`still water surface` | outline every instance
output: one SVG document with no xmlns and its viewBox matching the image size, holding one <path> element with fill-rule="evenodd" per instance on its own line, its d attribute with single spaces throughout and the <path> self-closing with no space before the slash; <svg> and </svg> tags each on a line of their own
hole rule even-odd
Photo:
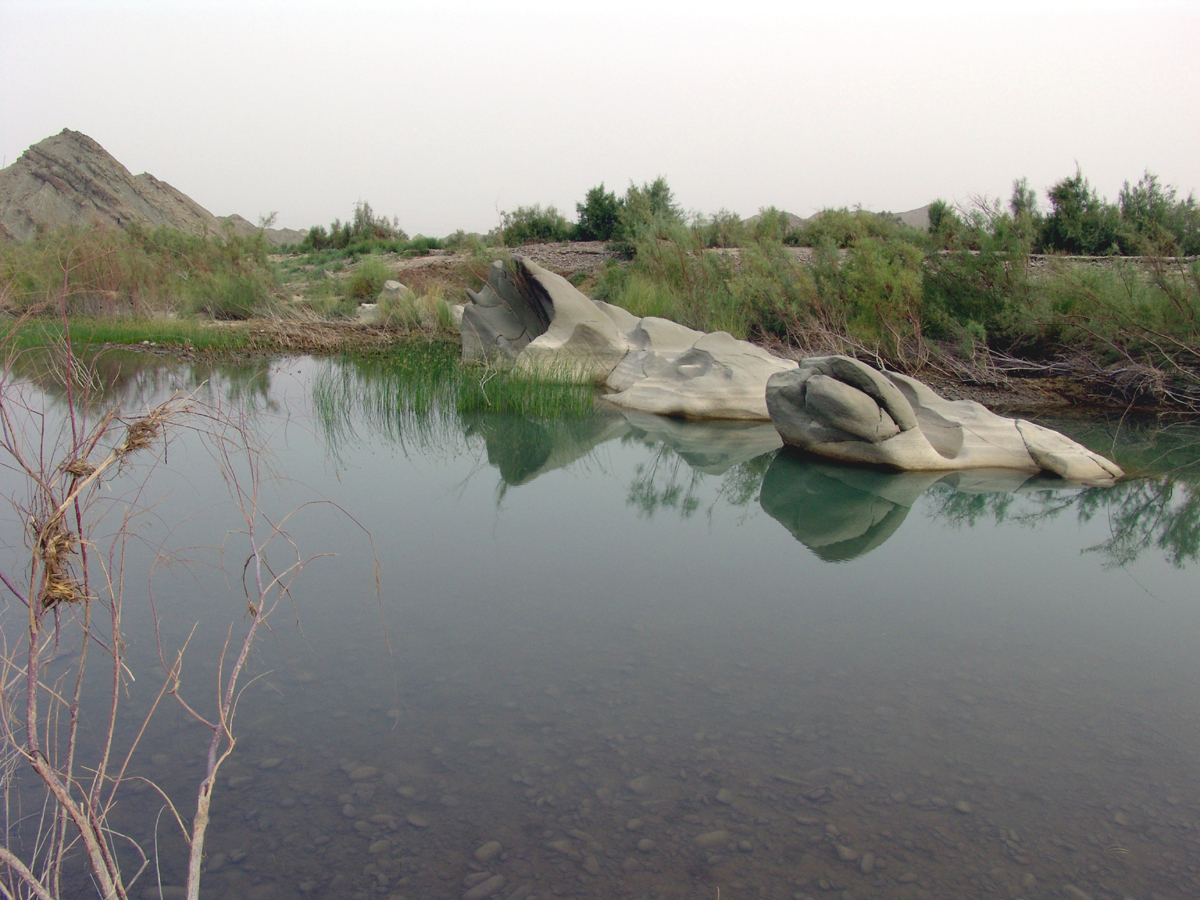
<svg viewBox="0 0 1200 900">
<path fill-rule="evenodd" d="M 346 401 L 379 388 L 380 371 L 326 360 L 290 359 L 204 373 L 177 362 L 130 369 L 115 388 L 132 404 L 196 382 L 255 414 L 275 459 L 268 499 L 280 512 L 317 498 L 288 524 L 303 553 L 338 553 L 312 563 L 257 653 L 235 726 L 239 741 L 217 788 L 202 897 L 611 898 L 942 898 L 995 897 L 1192 898 L 1200 895 L 1200 602 L 1195 585 L 1200 489 L 1193 469 L 1200 430 L 1097 422 L 1054 423 L 1142 475 L 1105 492 L 995 473 L 938 479 L 829 466 L 778 453 L 772 429 L 692 424 L 605 412 L 587 420 L 536 422 L 435 408 L 423 415 L 389 416 L 386 404 Z M 223 563 L 209 550 L 189 551 L 196 566 L 164 570 L 154 580 L 167 645 L 177 648 L 195 622 L 184 681 L 193 703 L 213 705 L 214 663 L 231 622 L 242 627 L 241 548 L 230 538 Z M 146 547 L 216 546 L 236 523 L 204 450 L 184 434 L 152 482 L 162 502 L 142 527 Z M 193 802 L 208 737 L 176 708 L 164 708 L 138 751 L 134 764 L 182 805 Z M 121 727 L 132 730 L 157 686 L 149 616 L 132 581 L 126 629 L 135 674 Z M 135 784 L 119 807 L 117 825 L 152 848 L 161 801 Z M 180 885 L 186 856 L 165 816 L 156 828 L 163 885 Z M 372 593 L 372 545 L 380 563 L 381 594 Z"/>
</svg>

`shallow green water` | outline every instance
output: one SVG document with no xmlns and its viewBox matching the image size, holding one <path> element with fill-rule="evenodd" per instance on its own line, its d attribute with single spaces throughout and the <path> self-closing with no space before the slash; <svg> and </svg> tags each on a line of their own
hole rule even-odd
<svg viewBox="0 0 1200 900">
<path fill-rule="evenodd" d="M 462 897 L 482 874 L 506 879 L 493 897 L 871 897 L 1075 896 L 1188 898 L 1200 894 L 1200 609 L 1195 570 L 1200 528 L 1196 427 L 1053 421 L 1143 476 L 1102 491 L 1007 475 L 899 476 L 805 461 L 777 452 L 773 430 L 604 413 L 549 421 L 456 410 L 444 397 L 416 404 L 379 368 L 296 358 L 234 371 L 128 367 L 112 382 L 123 396 L 145 400 L 181 383 L 253 410 L 275 456 L 269 503 L 280 512 L 318 498 L 338 505 L 306 507 L 288 528 L 303 552 L 340 554 L 314 563 L 296 584 L 295 603 L 259 646 L 235 727 L 240 739 L 217 790 L 203 897 Z M 167 646 L 177 646 L 195 622 L 185 681 L 195 703 L 212 705 L 212 670 L 230 622 L 242 627 L 241 549 L 229 540 L 222 575 L 207 549 L 189 553 L 203 565 L 164 572 L 154 581 Z M 147 546 L 213 547 L 235 523 L 205 452 L 183 434 L 152 482 L 162 501 L 143 527 Z M 170 707 L 152 725 L 134 766 L 187 804 L 203 769 L 206 736 Z M 131 579 L 126 630 L 134 672 L 125 728 L 156 685 L 149 618 Z M 128 792 L 117 823 L 149 847 L 160 803 L 150 791 Z M 157 828 L 163 885 L 180 884 L 183 846 L 164 818 Z M 381 565 L 381 597 L 372 594 L 372 543 Z M 491 840 L 501 853 L 480 863 L 473 854 Z"/>
</svg>

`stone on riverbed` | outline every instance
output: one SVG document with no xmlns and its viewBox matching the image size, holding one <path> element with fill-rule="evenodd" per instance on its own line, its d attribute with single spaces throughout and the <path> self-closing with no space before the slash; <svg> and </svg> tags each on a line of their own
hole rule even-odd
<svg viewBox="0 0 1200 900">
<path fill-rule="evenodd" d="M 772 375 L 767 384 L 765 401 L 772 421 L 786 444 L 813 454 L 846 462 L 882 465 L 902 470 L 933 471 L 992 468 L 1033 472 L 1048 471 L 1074 483 L 1109 484 L 1124 473 L 1117 465 L 1060 434 L 1030 422 L 998 416 L 974 401 L 948 401 L 920 381 L 897 373 L 881 372 L 845 356 L 805 358 L 797 369 Z"/>
</svg>

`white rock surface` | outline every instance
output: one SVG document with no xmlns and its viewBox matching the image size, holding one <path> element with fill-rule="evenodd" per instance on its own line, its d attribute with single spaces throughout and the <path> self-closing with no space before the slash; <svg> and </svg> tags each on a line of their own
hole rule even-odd
<svg viewBox="0 0 1200 900">
<path fill-rule="evenodd" d="M 676 360 L 705 335 L 701 332 L 660 317 L 633 318 L 635 326 L 627 331 L 629 350 L 620 363 L 607 378 L 607 386 L 617 392 L 624 391 L 646 378 L 658 373 L 665 365 Z"/>
<path fill-rule="evenodd" d="M 592 381 L 616 392 L 605 398 L 621 408 L 689 418 L 769 421 L 765 399 L 766 381 L 772 374 L 797 367 L 793 361 L 779 359 L 753 345 L 722 332 L 706 334 L 658 317 L 639 318 L 621 308 L 587 298 L 565 279 L 519 256 L 509 265 L 493 263 L 487 286 L 473 294 L 462 315 L 463 361 L 510 360 L 515 369 L 555 378 Z"/>
<path fill-rule="evenodd" d="M 1115 464 L 1062 435 L 1029 422 L 998 416 L 974 401 L 948 401 L 916 379 L 895 373 L 880 373 L 865 364 L 845 357 L 821 357 L 803 360 L 795 371 L 773 375 L 767 385 L 766 401 L 772 420 L 785 443 L 816 455 L 847 462 L 883 465 L 907 471 L 948 471 L 966 469 L 1008 469 L 1029 472 L 1048 471 L 1072 481 L 1088 484 L 1110 483 L 1124 473 Z"/>
<path fill-rule="evenodd" d="M 748 342 L 736 339 L 723 331 L 702 336 L 689 349 L 659 366 L 652 374 L 624 390 L 606 397 L 607 401 L 622 407 L 671 416 L 702 418 L 754 420 L 769 420 L 765 394 L 767 381 L 773 375 L 795 369 L 797 365 L 794 361 L 780 359 Z"/>
<path fill-rule="evenodd" d="M 398 302 L 401 298 L 410 299 L 414 297 L 413 291 L 401 282 L 389 279 L 385 281 L 382 289 L 377 299 L 377 303 Z"/>
<path fill-rule="evenodd" d="M 527 260 L 522 260 L 521 264 L 532 282 L 545 292 L 550 312 L 549 327 L 529 343 L 517 357 L 516 368 L 574 379 L 603 383 L 630 349 L 625 335 L 619 330 L 614 315 L 600 308 L 597 303 L 581 293 L 565 279 Z"/>
</svg>

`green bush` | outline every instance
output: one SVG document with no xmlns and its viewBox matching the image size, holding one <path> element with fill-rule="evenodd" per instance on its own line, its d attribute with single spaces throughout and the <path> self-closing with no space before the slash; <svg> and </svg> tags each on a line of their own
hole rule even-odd
<svg viewBox="0 0 1200 900">
<path fill-rule="evenodd" d="M 640 187 L 631 182 L 620 204 L 617 216 L 617 224 L 612 235 L 615 245 L 627 256 L 632 255 L 638 245 L 656 234 L 665 237 L 684 222 L 682 210 L 675 202 L 673 193 L 664 176 L 659 176 L 653 182 L 643 183 Z"/>
<path fill-rule="evenodd" d="M 1189 256 L 1200 255 L 1200 210 L 1192 193 L 1179 201 L 1174 187 L 1161 185 L 1157 176 L 1147 171 L 1135 186 L 1126 181 L 1119 195 L 1119 202 L 1121 221 L 1128 242 L 1140 253 L 1153 256 Z"/>
<path fill-rule="evenodd" d="M 396 245 L 407 245 L 408 238 L 395 217 L 390 220 L 375 213 L 367 201 L 357 201 L 352 219 L 344 223 L 335 218 L 328 231 L 321 225 L 313 225 L 297 249 L 301 252 L 329 250 L 348 250 L 354 245 L 378 248 L 377 244 L 386 243 L 392 245 L 394 253 L 399 251 Z M 367 249 L 358 252 L 371 252 Z"/>
<path fill-rule="evenodd" d="M 124 229 L 105 227 L 71 228 L 45 233 L 31 242 L 0 244 L 0 286 L 7 286 L 9 304 L 14 312 L 34 311 L 63 301 L 64 289 L 68 312 L 77 315 L 128 315 L 151 316 L 178 311 L 199 312 L 223 319 L 245 318 L 264 310 L 279 287 L 277 277 L 268 257 L 268 247 L 262 235 L 194 235 L 167 228 L 148 230 L 134 225 Z"/>
<path fill-rule="evenodd" d="M 953 208 L 945 200 L 937 199 L 930 204 L 928 209 L 929 223 L 929 237 L 935 250 L 942 249 L 950 249 L 956 242 L 963 228 L 963 223 L 961 218 Z"/>
<path fill-rule="evenodd" d="M 894 217 L 887 214 L 877 214 L 860 209 L 852 210 L 845 208 L 823 210 L 803 223 L 800 227 L 791 232 L 788 242 L 798 246 L 819 247 L 829 243 L 840 249 L 847 249 L 856 242 L 865 238 L 887 239 L 896 233 L 899 227 Z"/>
<path fill-rule="evenodd" d="M 1005 334 L 1011 325 L 1014 308 L 1028 301 L 1031 285 L 1028 272 L 1031 236 L 1025 219 L 1019 219 L 995 206 L 980 205 L 961 216 L 951 211 L 945 212 L 940 220 L 941 233 L 931 235 L 931 250 L 923 268 L 922 304 L 924 329 L 930 337 L 980 343 Z M 953 229 L 944 224 L 952 216 Z"/>
<path fill-rule="evenodd" d="M 502 212 L 501 236 L 505 246 L 513 247 L 531 243 L 544 243 L 570 240 L 574 235 L 576 229 L 552 205 L 544 208 L 537 204 L 527 207 L 519 207 L 513 212 Z"/>
<path fill-rule="evenodd" d="M 791 256 L 781 243 L 751 242 L 736 255 L 707 249 L 703 233 L 678 224 L 663 231 L 645 230 L 627 267 L 608 263 L 601 273 L 597 289 L 598 298 L 617 304 L 640 316 L 651 315 L 667 318 L 704 331 L 726 331 L 740 338 L 782 338 L 812 326 L 820 318 L 815 284 L 808 267 Z"/>
<path fill-rule="evenodd" d="M 1101 265 L 1081 265 L 1062 260 L 1040 279 L 1027 304 L 1017 310 L 1018 349 L 1024 356 L 1086 355 L 1102 366 L 1134 364 L 1158 368 L 1163 385 L 1169 388 L 1173 382 L 1188 384 L 1194 389 L 1200 377 L 1194 368 L 1200 346 L 1200 265 L 1158 274 L 1139 263 L 1115 260 Z"/>
<path fill-rule="evenodd" d="M 871 352 L 889 360 L 905 361 L 915 343 L 919 344 L 923 336 L 921 309 L 924 254 L 915 244 L 898 237 L 863 237 L 853 244 L 843 259 L 831 242 L 818 249 L 814 275 L 821 302 L 836 318 L 845 335 Z"/>
<path fill-rule="evenodd" d="M 620 204 L 614 192 L 606 190 L 603 183 L 587 191 L 584 202 L 575 204 L 578 218 L 575 239 L 582 241 L 607 241 L 611 239 L 617 226 Z"/>
<path fill-rule="evenodd" d="M 1078 168 L 1075 175 L 1060 180 L 1047 191 L 1052 210 L 1044 221 L 1041 232 L 1041 246 L 1046 250 L 1078 255 L 1115 255 L 1129 249 L 1121 246 L 1121 226 L 1119 209 L 1100 198 Z"/>
<path fill-rule="evenodd" d="M 692 226 L 703 246 L 710 248 L 729 248 L 740 247 L 750 242 L 753 233 L 737 214 L 723 209 L 709 217 L 698 217 Z"/>
<path fill-rule="evenodd" d="M 753 228 L 753 236 L 755 240 L 762 241 L 786 243 L 790 242 L 793 229 L 788 214 L 773 206 L 759 209 L 758 219 Z"/>
<path fill-rule="evenodd" d="M 393 274 L 386 264 L 377 256 L 371 255 L 361 260 L 351 274 L 347 284 L 347 295 L 358 302 L 369 302 L 375 299 L 383 289 L 384 282 L 391 278 Z"/>
</svg>

